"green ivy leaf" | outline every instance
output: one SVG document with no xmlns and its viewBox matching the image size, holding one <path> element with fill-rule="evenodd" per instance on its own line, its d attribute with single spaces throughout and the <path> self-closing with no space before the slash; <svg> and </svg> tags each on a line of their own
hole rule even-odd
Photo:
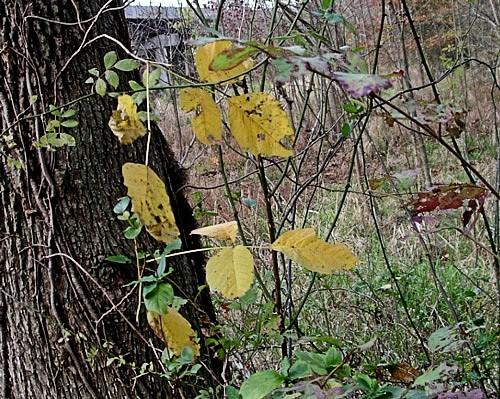
<svg viewBox="0 0 500 399">
<path fill-rule="evenodd" d="M 153 311 L 161 315 L 166 314 L 168 307 L 172 304 L 174 297 L 174 293 L 173 289 L 171 285 L 166 283 L 160 283 L 156 284 L 151 284 L 147 285 L 143 288 L 143 292 L 144 302 L 146 307 L 148 311 Z"/>
<path fill-rule="evenodd" d="M 118 87 L 119 83 L 119 78 L 118 74 L 115 71 L 111 70 L 107 70 L 105 73 L 105 78 L 108 83 L 115 89 Z"/>
<path fill-rule="evenodd" d="M 312 375 L 313 373 L 310 366 L 305 362 L 299 360 L 293 364 L 289 370 L 288 375 L 289 379 L 292 380 L 299 380 L 303 379 Z"/>
<path fill-rule="evenodd" d="M 101 96 L 105 96 L 107 88 L 106 82 L 101 78 L 99 78 L 96 80 L 95 89 L 96 93 L 100 95 Z"/>
<path fill-rule="evenodd" d="M 93 76 L 98 77 L 99 77 L 100 74 L 97 68 L 93 68 L 89 70 L 88 69 L 88 73 Z"/>
<path fill-rule="evenodd" d="M 110 68 L 116 63 L 117 59 L 117 55 L 115 51 L 109 51 L 111 52 L 107 52 L 104 57 L 104 63 L 105 69 L 109 69 Z"/>
<path fill-rule="evenodd" d="M 130 80 L 128 83 L 132 90 L 137 91 L 141 91 L 145 89 L 142 85 L 134 80 Z"/>
<path fill-rule="evenodd" d="M 131 259 L 124 255 L 113 255 L 106 258 L 105 259 L 106 261 L 114 263 L 125 264 L 131 263 Z"/>
<path fill-rule="evenodd" d="M 136 60 L 132 59 L 122 59 L 115 64 L 114 67 L 115 68 L 121 71 L 132 71 L 139 68 L 140 67 L 140 63 Z"/>
<path fill-rule="evenodd" d="M 142 229 L 142 225 L 138 225 L 140 226 L 130 226 L 125 229 L 123 233 L 124 233 L 125 238 L 130 239 L 135 239 L 140 233 Z"/>
<path fill-rule="evenodd" d="M 48 133 L 40 137 L 41 138 L 32 144 L 37 148 L 58 148 L 66 146 L 75 146 L 76 144 L 74 137 L 68 134 L 64 133 Z"/>
<path fill-rule="evenodd" d="M 74 120 L 70 119 L 72 120 L 68 120 L 61 122 L 61 124 L 62 126 L 68 128 L 73 128 L 78 126 L 79 124 L 80 123 L 76 120 Z"/>
<path fill-rule="evenodd" d="M 242 398 L 243 399 L 260 399 L 264 398 L 282 385 L 285 379 L 282 375 L 272 370 L 266 370 L 264 371 L 258 372 L 250 376 L 242 385 L 239 392 Z"/>
<path fill-rule="evenodd" d="M 118 202 L 116 204 L 113 209 L 113 212 L 116 214 L 123 214 L 128 207 L 130 203 L 130 197 L 126 196 L 119 198 Z"/>
</svg>

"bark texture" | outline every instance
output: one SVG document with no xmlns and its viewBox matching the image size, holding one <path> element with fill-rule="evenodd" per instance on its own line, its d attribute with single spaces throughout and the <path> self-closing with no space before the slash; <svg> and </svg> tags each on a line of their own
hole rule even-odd
<svg viewBox="0 0 500 399">
<path fill-rule="evenodd" d="M 94 21 L 106 0 L 5 0 L 0 2 L 0 112 L 2 119 L 0 178 L 0 398 L 131 398 L 180 397 L 172 383 L 153 375 L 132 379 L 139 373 L 134 368 L 152 360 L 158 365 L 157 355 L 152 346 L 163 347 L 149 330 L 142 311 L 140 324 L 136 324 L 137 291 L 133 293 L 115 310 L 98 323 L 99 318 L 131 289 L 122 286 L 138 277 L 135 266 L 112 266 L 103 261 L 105 257 L 117 253 L 134 254 L 133 244 L 122 237 L 123 224 L 116 220 L 112 210 L 117 199 L 126 193 L 121 176 L 121 165 L 126 162 L 144 162 L 146 142 L 145 138 L 129 146 L 121 146 L 106 126 L 115 101 L 94 95 L 71 106 L 78 110 L 79 127 L 69 132 L 76 137 L 77 147 L 55 151 L 37 150 L 31 144 L 43 134 L 49 115 L 23 120 L 28 115 L 47 111 L 49 104 L 61 105 L 89 93 L 91 87 L 84 83 L 90 68 L 96 67 L 103 71 L 102 58 L 106 52 L 117 48 L 112 42 L 100 40 L 81 48 L 82 41 L 105 33 L 127 43 L 127 30 L 122 10 L 104 12 Z M 161 134 L 155 129 L 152 136 L 149 164 L 166 183 L 169 188 L 175 215 L 186 249 L 198 245 L 187 234 L 195 225 L 188 202 L 175 191 L 182 185 L 183 176 Z M 214 318 L 208 294 L 197 295 L 197 289 L 205 280 L 201 257 L 194 256 L 176 261 L 173 278 L 179 294 L 192 300 L 184 312 L 198 332 Z M 138 240 L 139 250 L 151 250 L 158 246 L 143 232 Z M 106 367 L 107 359 L 122 354 L 127 365 Z M 22 168 L 17 170 L 7 163 L 8 157 L 22 161 Z M 193 388 L 182 387 L 185 398 L 193 397 Z M 29 99 L 34 94 L 39 100 L 31 107 Z M 207 356 L 206 365 L 215 367 Z M 124 83 L 132 77 L 121 75 Z M 55 20 L 74 24 L 57 24 Z"/>
</svg>

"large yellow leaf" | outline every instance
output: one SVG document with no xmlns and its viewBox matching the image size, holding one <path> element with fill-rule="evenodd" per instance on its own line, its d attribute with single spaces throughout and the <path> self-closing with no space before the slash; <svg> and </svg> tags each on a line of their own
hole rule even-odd
<svg viewBox="0 0 500 399">
<path fill-rule="evenodd" d="M 211 83 L 217 83 L 223 81 L 228 81 L 224 83 L 234 82 L 237 79 L 227 80 L 243 74 L 253 66 L 253 61 L 249 59 L 231 69 L 226 70 L 214 71 L 210 69 L 210 65 L 215 57 L 222 52 L 233 48 L 232 42 L 227 40 L 219 40 L 204 45 L 198 48 L 195 53 L 195 63 L 198 74 L 201 80 Z"/>
<path fill-rule="evenodd" d="M 316 236 L 314 229 L 308 228 L 306 229 L 298 229 L 289 231 L 281 235 L 272 245 L 272 249 L 281 252 L 294 261 L 309 270 L 325 274 L 330 274 L 336 271 L 350 269 L 354 267 L 358 261 L 357 257 L 353 253 L 346 245 L 341 243 L 333 244 L 327 243 Z"/>
<path fill-rule="evenodd" d="M 188 88 L 180 90 L 180 106 L 183 111 L 188 112 L 195 110 L 195 116 L 192 121 L 193 131 L 200 142 L 208 145 L 217 140 L 221 140 L 222 136 L 222 117 L 220 111 L 209 92 L 205 90 L 197 88 Z"/>
<path fill-rule="evenodd" d="M 230 240 L 235 242 L 238 229 L 237 222 L 232 220 L 231 222 L 223 223 L 204 227 L 193 230 L 190 234 L 194 234 L 201 235 L 211 237 L 220 240 Z"/>
<path fill-rule="evenodd" d="M 127 163 L 122 166 L 122 172 L 124 179 L 124 183 L 128 189 L 128 195 L 132 200 L 132 208 L 148 231 L 155 239 L 162 242 L 169 243 L 174 240 L 179 236 L 179 231 L 176 225 L 174 216 L 170 205 L 170 201 L 164 184 L 160 178 L 148 166 L 141 164 Z"/>
<path fill-rule="evenodd" d="M 108 124 L 113 133 L 117 136 L 121 144 L 131 144 L 137 139 L 141 137 L 146 133 L 146 129 L 138 117 L 137 108 L 131 96 L 127 95 L 118 96 L 118 103 L 117 110 L 114 110 Z"/>
<path fill-rule="evenodd" d="M 173 308 L 169 306 L 167 313 L 160 315 L 159 313 L 148 311 L 147 316 L 148 322 L 155 333 L 158 337 L 164 340 L 168 348 L 178 356 L 180 356 L 184 347 L 189 347 L 192 349 L 195 356 L 199 356 L 199 345 L 192 339 L 195 337 L 195 333 L 188 321 L 179 313 Z"/>
<path fill-rule="evenodd" d="M 251 286 L 254 278 L 254 264 L 252 255 L 248 249 L 242 246 L 235 246 L 237 247 L 223 249 L 209 259 L 206 268 L 206 276 L 208 284 L 212 290 L 219 291 L 225 298 L 232 299 L 242 296 Z"/>
<path fill-rule="evenodd" d="M 261 92 L 257 92 L 229 98 L 229 124 L 232 133 L 241 148 L 250 152 L 254 155 L 276 156 L 287 157 L 292 155 L 291 144 L 293 137 L 293 130 L 286 115 L 279 102 L 267 94 Z"/>
</svg>

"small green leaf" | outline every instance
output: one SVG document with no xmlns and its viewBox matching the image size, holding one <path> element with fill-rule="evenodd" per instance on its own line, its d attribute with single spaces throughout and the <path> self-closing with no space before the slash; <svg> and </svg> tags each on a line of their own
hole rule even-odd
<svg viewBox="0 0 500 399">
<path fill-rule="evenodd" d="M 144 302 L 146 307 L 148 311 L 153 311 L 161 315 L 165 314 L 172 303 L 174 298 L 174 293 L 173 289 L 171 285 L 166 283 L 159 283 L 157 284 L 151 284 L 147 285 L 143 288 L 143 292 Z"/>
<path fill-rule="evenodd" d="M 225 387 L 225 394 L 227 399 L 241 399 L 238 389 L 230 385 L 229 385 Z"/>
<path fill-rule="evenodd" d="M 68 120 L 61 122 L 61 124 L 64 127 L 69 128 L 73 128 L 79 125 L 79 122 L 76 120 Z"/>
<path fill-rule="evenodd" d="M 73 117 L 76 113 L 77 111 L 74 109 L 68 109 L 60 116 L 63 118 L 68 118 Z"/>
<path fill-rule="evenodd" d="M 342 124 L 341 131 L 341 136 L 344 138 L 349 138 L 351 134 L 352 130 L 352 127 L 350 123 L 346 122 Z"/>
<path fill-rule="evenodd" d="M 128 83 L 132 90 L 137 91 L 141 91 L 145 89 L 142 85 L 134 80 L 130 80 Z"/>
<path fill-rule="evenodd" d="M 257 205 L 257 201 L 251 198 L 246 197 L 242 197 L 244 198 L 241 198 L 241 202 L 246 206 L 251 208 L 256 206 Z"/>
<path fill-rule="evenodd" d="M 322 0 L 321 5 L 322 10 L 323 10 L 327 11 L 331 6 L 334 1 L 335 0 Z"/>
<path fill-rule="evenodd" d="M 163 251 L 163 255 L 167 255 L 176 250 L 182 249 L 181 248 L 182 246 L 182 242 L 180 238 L 178 238 L 166 245 Z"/>
<path fill-rule="evenodd" d="M 147 75 L 147 68 L 143 73 L 142 78 L 142 82 L 144 86 L 149 86 L 149 88 L 153 87 L 157 84 L 159 79 L 161 75 L 162 70 L 159 68 L 157 68 L 152 70 L 150 68 L 149 73 L 148 80 L 146 79 Z"/>
<path fill-rule="evenodd" d="M 116 63 L 117 59 L 117 55 L 115 51 L 109 51 L 111 52 L 107 52 L 104 57 L 104 63 L 105 69 L 109 69 L 110 68 Z"/>
<path fill-rule="evenodd" d="M 140 67 L 140 63 L 136 60 L 132 59 L 122 59 L 115 64 L 114 67 L 115 68 L 121 71 L 131 71 L 139 68 Z"/>
<path fill-rule="evenodd" d="M 131 259 L 124 255 L 113 255 L 106 258 L 105 259 L 106 261 L 114 263 L 125 264 L 131 263 Z"/>
<path fill-rule="evenodd" d="M 29 101 L 30 105 L 34 104 L 38 99 L 38 96 L 36 95 L 32 95 L 31 97 L 30 95 Z"/>
<path fill-rule="evenodd" d="M 40 137 L 41 138 L 32 144 L 37 148 L 58 148 L 66 146 L 75 146 L 76 144 L 74 137 L 68 134 L 64 133 L 48 133 Z"/>
<path fill-rule="evenodd" d="M 239 392 L 242 398 L 243 399 L 260 399 L 264 398 L 282 385 L 285 379 L 282 375 L 272 370 L 264 370 L 256 373 L 250 376 L 242 385 Z"/>
<path fill-rule="evenodd" d="M 119 78 L 118 74 L 115 71 L 111 70 L 107 70 L 105 73 L 105 78 L 108 83 L 115 89 L 118 87 L 119 83 Z"/>
<path fill-rule="evenodd" d="M 138 226 L 130 226 L 125 229 L 123 233 L 124 233 L 125 238 L 130 239 L 135 239 L 140 233 L 142 229 L 142 225 Z"/>
<path fill-rule="evenodd" d="M 128 207 L 130 203 L 130 197 L 126 196 L 122 197 L 121 197 L 116 204 L 113 209 L 113 212 L 116 214 L 123 214 Z"/>
<path fill-rule="evenodd" d="M 289 371 L 288 376 L 290 380 L 299 380 L 303 379 L 312 375 L 313 373 L 310 366 L 305 362 L 299 360 L 294 363 L 291 367 Z"/>
<path fill-rule="evenodd" d="M 95 92 L 101 96 L 105 96 L 107 88 L 106 82 L 101 78 L 98 78 L 95 85 Z"/>
<path fill-rule="evenodd" d="M 88 69 L 88 73 L 91 75 L 96 76 L 94 77 L 99 77 L 100 74 L 97 68 L 93 68 L 89 70 Z"/>
<path fill-rule="evenodd" d="M 95 81 L 93 77 L 90 77 L 83 83 L 88 84 L 94 84 L 94 80 Z"/>
</svg>

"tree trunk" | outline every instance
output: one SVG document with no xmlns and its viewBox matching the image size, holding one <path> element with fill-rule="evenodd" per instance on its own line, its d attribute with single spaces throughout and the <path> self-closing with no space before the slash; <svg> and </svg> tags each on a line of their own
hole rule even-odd
<svg viewBox="0 0 500 399">
<path fill-rule="evenodd" d="M 117 199 L 126 194 L 121 175 L 121 166 L 126 162 L 145 162 L 146 137 L 129 146 L 122 146 L 107 127 L 112 108 L 117 107 L 114 100 L 93 95 L 73 105 L 78 111 L 79 127 L 70 131 L 76 140 L 76 146 L 55 151 L 34 148 L 32 144 L 43 134 L 49 116 L 24 119 L 27 115 L 45 112 L 50 104 L 61 105 L 89 93 L 91 87 L 85 83 L 90 68 L 97 67 L 102 71 L 103 54 L 118 47 L 109 41 L 99 40 L 83 48 L 59 74 L 65 64 L 80 47 L 86 31 L 91 28 L 86 41 L 104 32 L 127 44 L 127 29 L 122 9 L 101 13 L 93 27 L 94 19 L 106 0 L 2 0 L 0 4 L 0 98 L 2 122 L 0 180 L 0 398 L 125 398 L 182 397 L 172 382 L 162 378 L 159 357 L 162 343 L 150 332 L 142 310 L 139 324 L 134 321 L 138 294 L 135 290 L 122 304 L 97 323 L 103 314 L 122 299 L 132 289 L 123 285 L 137 279 L 136 266 L 111 265 L 104 261 L 106 256 L 119 253 L 134 257 L 134 242 L 123 238 L 123 223 L 116 220 L 112 210 Z M 183 175 L 160 132 L 154 128 L 148 164 L 166 182 L 185 249 L 196 247 L 198 243 L 188 236 L 194 222 L 187 200 L 176 191 L 183 183 Z M 193 256 L 175 260 L 173 280 L 179 295 L 190 299 L 183 312 L 197 331 L 203 345 L 202 328 L 213 321 L 214 315 L 207 289 L 197 296 L 198 286 L 205 284 L 202 256 Z M 137 241 L 138 251 L 152 250 L 159 245 L 142 232 Z M 135 379 L 142 363 L 154 362 L 156 372 Z M 196 384 L 191 381 L 190 387 L 181 387 L 185 398 L 195 397 Z M 109 358 L 122 355 L 126 364 L 105 366 Z M 207 368 L 218 369 L 204 350 Z M 7 159 L 21 160 L 22 168 L 16 169 Z M 38 101 L 30 107 L 31 95 L 38 95 Z M 53 21 L 74 22 L 81 20 L 81 24 L 59 24 Z M 131 77 L 120 76 L 125 83 Z"/>
</svg>

